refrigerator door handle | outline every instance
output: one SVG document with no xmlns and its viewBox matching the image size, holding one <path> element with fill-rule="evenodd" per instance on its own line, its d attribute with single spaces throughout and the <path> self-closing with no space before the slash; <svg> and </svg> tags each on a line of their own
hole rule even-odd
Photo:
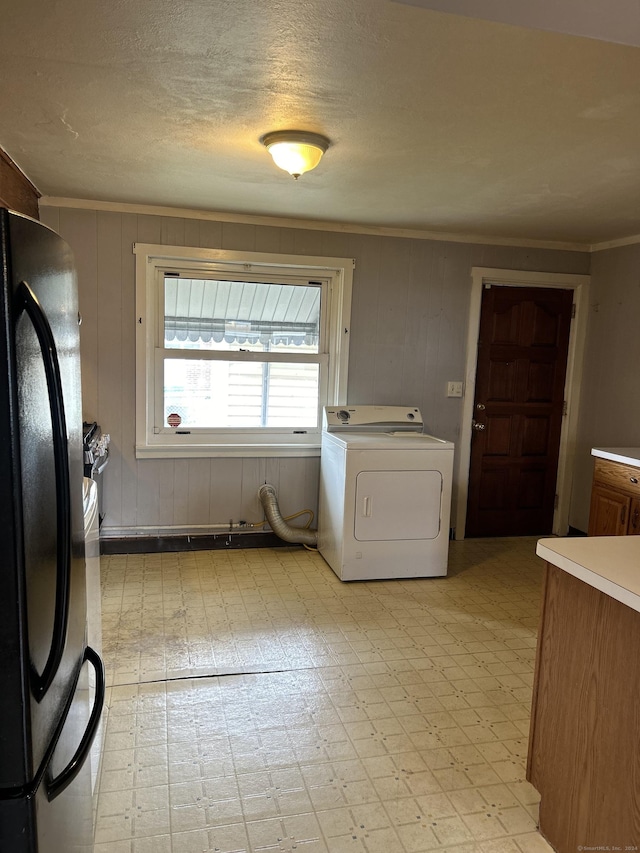
<svg viewBox="0 0 640 853">
<path fill-rule="evenodd" d="M 42 673 L 38 673 L 32 664 L 32 690 L 35 700 L 40 702 L 51 685 L 62 659 L 66 639 L 69 611 L 69 595 L 71 560 L 71 515 L 70 482 L 66 422 L 64 408 L 61 376 L 55 342 L 49 322 L 37 298 L 26 281 L 21 281 L 17 288 L 14 299 L 16 324 L 24 310 L 30 319 L 36 333 L 42 354 L 47 384 L 51 417 L 55 465 L 57 532 L 57 554 L 56 589 L 53 630 L 50 649 Z"/>
<path fill-rule="evenodd" d="M 87 646 L 83 658 L 83 663 L 87 661 L 93 666 L 96 676 L 96 684 L 94 702 L 87 726 L 75 754 L 65 768 L 54 778 L 46 781 L 46 791 L 48 800 L 51 801 L 64 791 L 73 781 L 81 769 L 91 748 L 99 724 L 105 697 L 105 678 L 104 665 L 99 655 L 92 648 Z"/>
</svg>

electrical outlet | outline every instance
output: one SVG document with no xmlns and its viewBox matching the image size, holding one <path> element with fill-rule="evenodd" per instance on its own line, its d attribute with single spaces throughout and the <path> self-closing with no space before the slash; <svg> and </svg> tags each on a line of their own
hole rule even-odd
<svg viewBox="0 0 640 853">
<path fill-rule="evenodd" d="M 447 384 L 447 397 L 463 397 L 463 381 L 449 381 Z"/>
</svg>

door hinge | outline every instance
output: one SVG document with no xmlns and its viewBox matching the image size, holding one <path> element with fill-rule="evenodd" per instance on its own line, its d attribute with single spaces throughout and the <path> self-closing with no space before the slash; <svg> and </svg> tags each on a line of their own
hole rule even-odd
<svg viewBox="0 0 640 853">
<path fill-rule="evenodd" d="M 563 400 L 562 409 L 562 416 L 566 416 L 568 412 L 568 402 L 565 400 Z"/>
<path fill-rule="evenodd" d="M 576 315 L 576 304 L 574 303 L 572 304 L 571 313 L 571 319 L 575 319 Z"/>
<path fill-rule="evenodd" d="M 559 495 L 556 493 L 554 497 L 554 510 L 557 510 L 559 505 Z"/>
</svg>

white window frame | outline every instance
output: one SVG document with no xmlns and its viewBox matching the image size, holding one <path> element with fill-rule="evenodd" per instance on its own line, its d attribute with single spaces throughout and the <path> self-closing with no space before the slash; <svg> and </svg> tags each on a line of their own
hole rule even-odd
<svg viewBox="0 0 640 853">
<path fill-rule="evenodd" d="M 316 456 L 320 454 L 322 406 L 346 404 L 352 283 L 355 261 L 351 259 L 229 251 L 135 243 L 133 249 L 136 260 L 136 458 L 212 457 L 221 456 L 256 457 L 281 456 Z M 231 280 L 261 281 L 266 275 L 279 282 L 305 285 L 310 281 L 322 283 L 320 352 L 313 358 L 320 366 L 318 426 L 307 430 L 270 428 L 192 430 L 188 431 L 166 427 L 159 416 L 163 394 L 163 322 L 162 299 L 165 271 L 177 271 L 197 277 L 209 273 L 226 275 Z M 239 360 L 263 361 L 262 353 L 216 353 L 213 358 L 232 355 Z M 202 357 L 200 350 L 167 350 L 190 359 Z M 279 360 L 296 360 L 282 355 Z"/>
</svg>

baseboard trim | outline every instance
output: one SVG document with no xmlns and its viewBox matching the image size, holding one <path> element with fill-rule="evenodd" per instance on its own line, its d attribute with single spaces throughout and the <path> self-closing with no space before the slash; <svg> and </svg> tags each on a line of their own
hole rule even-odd
<svg viewBox="0 0 640 853">
<path fill-rule="evenodd" d="M 228 532 L 219 534 L 155 536 L 135 536 L 115 538 L 102 538 L 100 542 L 100 552 L 104 555 L 153 553 L 256 548 L 293 547 L 303 547 L 285 542 L 272 532 L 258 533 L 238 533 Z"/>
</svg>

